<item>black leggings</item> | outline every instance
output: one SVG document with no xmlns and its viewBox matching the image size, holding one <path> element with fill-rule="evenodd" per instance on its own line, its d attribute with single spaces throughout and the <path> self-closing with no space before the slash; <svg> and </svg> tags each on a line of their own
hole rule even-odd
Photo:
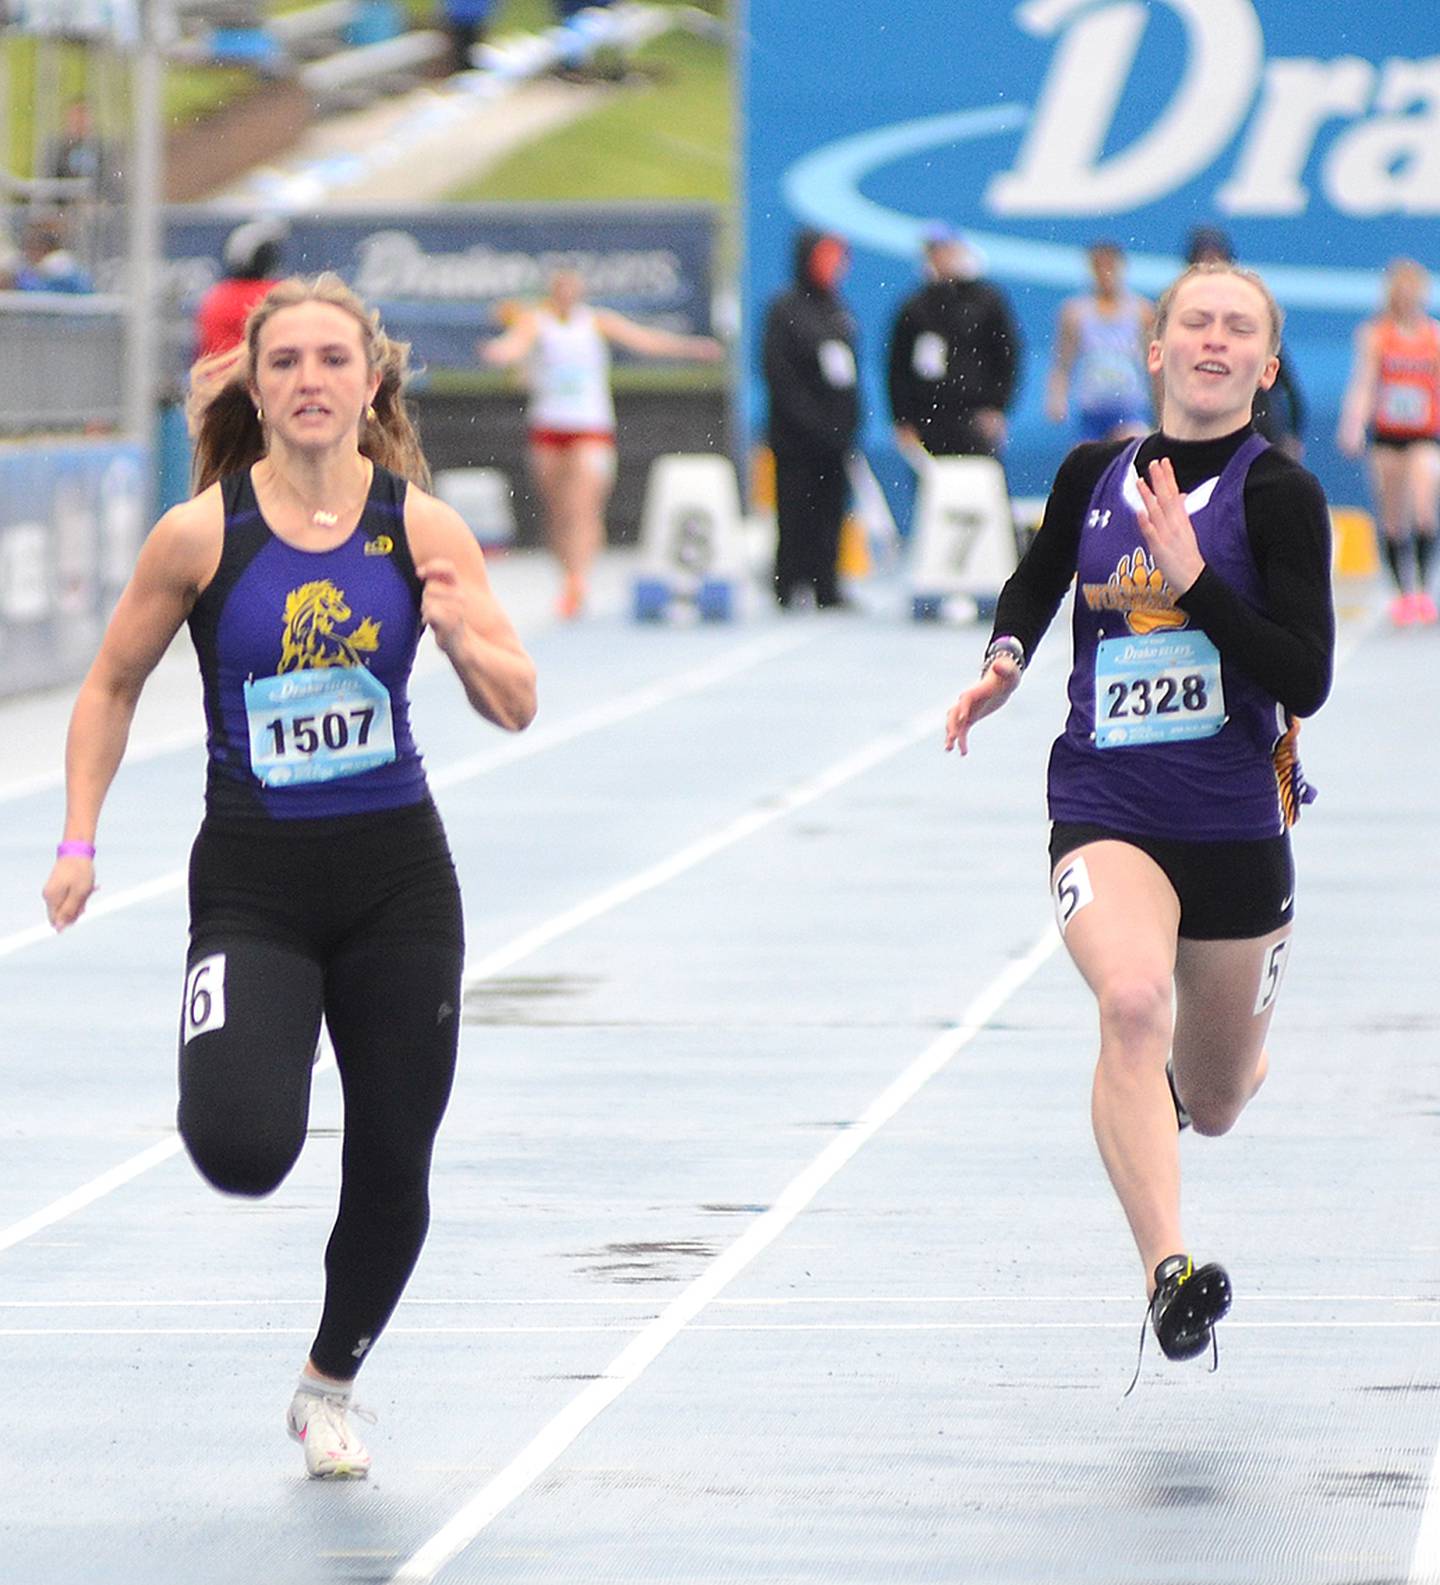
<svg viewBox="0 0 1440 1585">
<path fill-rule="evenodd" d="M 311 1359 L 324 1374 L 349 1380 L 388 1321 L 418 1258 L 429 1223 L 428 1177 L 433 1143 L 452 1085 L 458 1039 L 464 936 L 458 887 L 438 815 L 429 802 L 399 811 L 331 819 L 202 826 L 190 859 L 191 936 L 181 1034 L 178 1129 L 203 1176 L 225 1192 L 256 1196 L 272 1192 L 294 1166 L 306 1137 L 311 1075 L 322 1012 L 335 1050 L 345 1100 L 340 1207 L 325 1257 L 327 1296 Z"/>
</svg>

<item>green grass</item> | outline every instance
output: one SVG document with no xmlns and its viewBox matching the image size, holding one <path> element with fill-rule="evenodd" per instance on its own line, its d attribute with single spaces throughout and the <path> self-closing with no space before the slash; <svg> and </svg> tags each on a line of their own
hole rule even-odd
<svg viewBox="0 0 1440 1585">
<path fill-rule="evenodd" d="M 6 150 L 8 168 L 24 177 L 34 174 L 35 90 L 39 45 L 36 39 L 11 35 L 0 40 L 0 71 L 4 71 L 10 109 L 9 135 Z M 84 82 L 81 50 L 62 45 L 59 55 L 60 100 L 62 104 L 80 94 Z"/>
<path fill-rule="evenodd" d="M 24 176 L 33 175 L 37 69 L 40 45 L 34 38 L 11 36 L 0 41 L 0 72 L 5 73 L 10 115 L 7 163 L 10 169 Z M 162 104 L 167 126 L 198 119 L 249 90 L 255 80 L 253 74 L 243 69 L 216 67 L 172 67 L 165 72 Z M 60 105 L 87 95 L 87 47 L 72 44 L 55 45 L 59 65 Z M 99 126 L 102 136 L 120 142 L 128 135 L 128 110 L 119 105 L 112 110 L 119 124 Z M 58 123 L 58 108 L 52 119 Z"/>
<path fill-rule="evenodd" d="M 682 199 L 728 204 L 732 197 L 730 64 L 724 47 L 677 29 L 657 40 L 637 56 L 637 65 L 653 79 L 643 85 L 625 86 L 593 113 L 531 144 L 446 196 L 465 201 L 547 200 Z"/>
<path fill-rule="evenodd" d="M 524 149 L 481 178 L 448 196 L 465 200 L 687 199 L 729 204 L 732 184 L 729 61 L 723 46 L 676 29 L 636 56 L 644 83 L 626 86 L 596 112 Z M 6 73 L 10 113 L 8 165 L 20 175 L 32 174 L 38 41 L 12 35 L 0 39 L 0 71 Z M 200 120 L 249 91 L 256 79 L 242 68 L 172 67 L 165 72 L 164 111 L 168 127 Z M 491 23 L 491 36 L 543 30 L 555 21 L 551 0 L 503 0 Z M 84 45 L 57 44 L 62 102 L 84 93 L 86 77 Z M 435 0 L 406 0 L 416 25 L 434 25 Z M 102 125 L 102 136 L 124 138 L 127 127 Z M 725 0 L 701 0 L 705 9 L 723 15 Z"/>
<path fill-rule="evenodd" d="M 167 125 L 171 127 L 201 119 L 250 91 L 256 84 L 255 74 L 242 69 L 221 67 L 169 69 L 165 76 L 163 104 Z"/>
</svg>

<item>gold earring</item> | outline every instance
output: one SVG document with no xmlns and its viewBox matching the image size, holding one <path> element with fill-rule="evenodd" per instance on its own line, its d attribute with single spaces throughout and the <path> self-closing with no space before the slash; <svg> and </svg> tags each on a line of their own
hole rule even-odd
<svg viewBox="0 0 1440 1585">
<path fill-rule="evenodd" d="M 372 423 L 376 422 L 377 418 L 376 408 L 371 404 L 367 404 L 365 415 L 368 421 Z"/>
</svg>

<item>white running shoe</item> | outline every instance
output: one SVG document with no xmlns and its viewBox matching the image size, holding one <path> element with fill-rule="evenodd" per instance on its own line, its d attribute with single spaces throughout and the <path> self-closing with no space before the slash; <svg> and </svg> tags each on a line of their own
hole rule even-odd
<svg viewBox="0 0 1440 1585">
<path fill-rule="evenodd" d="M 370 1411 L 338 1398 L 297 1391 L 287 1411 L 286 1425 L 289 1436 L 303 1445 L 308 1475 L 312 1478 L 366 1478 L 372 1457 L 348 1422 L 351 1415 L 373 1424 L 376 1417 Z"/>
</svg>

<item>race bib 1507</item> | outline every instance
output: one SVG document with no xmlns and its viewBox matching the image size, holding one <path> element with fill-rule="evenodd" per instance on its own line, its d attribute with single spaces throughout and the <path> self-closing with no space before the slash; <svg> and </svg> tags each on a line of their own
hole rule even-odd
<svg viewBox="0 0 1440 1585">
<path fill-rule="evenodd" d="M 301 671 L 248 681 L 244 685 L 252 770 L 264 786 L 275 788 L 326 781 L 356 774 L 396 760 L 391 701 L 386 686 L 362 667 L 335 667 Z"/>
</svg>

